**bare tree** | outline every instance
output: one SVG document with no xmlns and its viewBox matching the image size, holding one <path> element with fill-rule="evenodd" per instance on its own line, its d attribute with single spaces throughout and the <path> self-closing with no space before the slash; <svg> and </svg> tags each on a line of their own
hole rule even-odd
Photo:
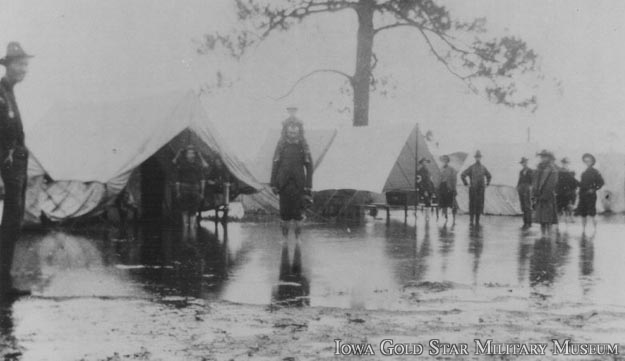
<svg viewBox="0 0 625 361">
<path fill-rule="evenodd" d="M 289 93 L 303 80 L 318 73 L 332 73 L 346 78 L 353 91 L 353 126 L 368 126 L 369 107 L 371 86 L 375 84 L 374 70 L 378 61 L 374 53 L 374 40 L 378 34 L 400 28 L 410 28 L 420 34 L 433 56 L 454 76 L 461 80 L 476 94 L 484 94 L 491 102 L 512 107 L 522 107 L 535 109 L 537 103 L 536 96 L 519 90 L 518 77 L 528 73 L 537 74 L 537 56 L 522 39 L 509 36 L 485 40 L 485 20 L 481 18 L 468 22 L 452 21 L 449 10 L 434 0 L 235 0 L 240 28 L 228 34 L 212 33 L 203 37 L 199 52 L 206 53 L 220 47 L 227 50 L 235 58 L 241 57 L 249 47 L 265 39 L 277 31 L 285 31 L 300 22 L 317 14 L 350 11 L 356 14 L 358 22 L 355 73 L 350 74 L 334 69 L 318 69 L 304 75 L 294 84 Z"/>
</svg>

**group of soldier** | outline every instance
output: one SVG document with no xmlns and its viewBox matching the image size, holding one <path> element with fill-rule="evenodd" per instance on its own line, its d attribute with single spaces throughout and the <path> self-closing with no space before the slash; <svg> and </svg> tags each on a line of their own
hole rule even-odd
<svg viewBox="0 0 625 361">
<path fill-rule="evenodd" d="M 554 154 L 546 149 L 537 154 L 540 160 L 535 170 L 528 167 L 529 159 L 522 157 L 520 161 L 521 167 L 518 178 L 517 187 L 523 219 L 523 231 L 531 228 L 533 222 L 540 224 L 543 237 L 550 233 L 552 225 L 557 224 L 559 215 L 564 217 L 567 222 L 571 221 L 574 212 L 582 217 L 582 225 L 585 233 L 588 217 L 592 220 L 595 231 L 596 229 L 596 210 L 597 192 L 605 183 L 599 171 L 595 167 L 596 159 L 590 152 L 583 155 L 582 160 L 587 167 L 578 181 L 573 170 L 569 169 L 570 160 L 564 157 L 560 162 L 560 166 L 556 165 Z M 443 210 L 444 217 L 448 219 L 448 209 L 452 210 L 455 219 L 457 208 L 456 195 L 457 171 L 449 165 L 450 157 L 445 155 L 440 158 L 442 163 L 440 183 L 436 192 L 426 167 L 427 160 L 421 158 L 416 174 L 416 182 L 420 198 L 427 207 L 430 203 L 431 196 L 435 191 L 438 198 L 438 207 Z M 480 216 L 484 213 L 485 191 L 492 179 L 491 174 L 481 161 L 482 155 L 479 150 L 474 154 L 475 162 L 462 172 L 460 176 L 463 184 L 468 187 L 470 224 L 474 226 L 480 226 Z"/>
</svg>

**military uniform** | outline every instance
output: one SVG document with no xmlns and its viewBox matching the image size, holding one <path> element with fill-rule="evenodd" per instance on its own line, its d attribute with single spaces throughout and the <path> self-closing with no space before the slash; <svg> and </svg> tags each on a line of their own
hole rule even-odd
<svg viewBox="0 0 625 361">
<path fill-rule="evenodd" d="M 470 178 L 469 194 L 469 209 L 471 220 L 475 219 L 478 224 L 479 222 L 479 216 L 484 212 L 485 190 L 486 186 L 490 184 L 492 176 L 486 167 L 480 163 L 476 162 L 464 171 L 461 173 L 461 178 L 464 185 L 469 185 L 467 178 Z"/>
<path fill-rule="evenodd" d="M 597 198 L 596 191 L 603 187 L 604 181 L 599 171 L 592 167 L 591 167 L 582 172 L 579 187 L 579 202 L 577 210 L 578 214 L 583 217 L 596 215 L 596 204 Z"/>
<path fill-rule="evenodd" d="M 179 204 L 182 211 L 195 212 L 199 211 L 203 197 L 201 183 L 205 180 L 207 169 L 199 159 L 194 162 L 189 162 L 185 157 L 176 162 L 176 182 L 180 184 Z"/>
<path fill-rule="evenodd" d="M 28 151 L 25 146 L 25 139 L 21 117 L 14 94 L 13 87 L 4 77 L 0 82 L 0 171 L 5 190 L 3 213 L 0 229 L 0 273 L 3 278 L 10 277 L 10 272 L 15 244 L 19 238 L 21 231 L 21 224 L 24 216 L 25 200 L 25 194 L 27 182 Z M 13 163 L 4 162 L 12 152 Z"/>
<path fill-rule="evenodd" d="M 456 208 L 455 201 L 456 191 L 457 175 L 457 171 L 449 165 L 447 165 L 441 168 L 441 180 L 438 191 L 439 195 L 439 207 L 444 208 Z"/>
<path fill-rule="evenodd" d="M 432 194 L 434 190 L 434 186 L 431 179 L 430 172 L 424 164 L 421 168 L 416 171 L 415 176 L 415 183 L 417 187 L 418 192 L 419 202 L 423 204 L 428 207 L 431 206 Z"/>
<path fill-rule="evenodd" d="M 528 227 L 531 226 L 532 220 L 531 188 L 532 186 L 534 171 L 529 168 L 524 168 L 519 172 L 519 176 L 517 186 L 517 190 L 519 198 L 522 214 L 523 212 L 523 218 L 524 226 Z"/>
<path fill-rule="evenodd" d="M 303 198 L 306 194 L 306 189 L 310 190 L 312 186 L 313 163 L 310 151 L 306 142 L 303 138 L 292 142 L 283 137 L 278 143 L 274 154 L 271 177 L 271 187 L 277 190 L 279 195 L 280 213 L 281 219 L 285 221 L 294 220 L 298 221 L 303 219 L 303 210 L 305 205 Z"/>
<path fill-rule="evenodd" d="M 559 172 L 558 184 L 556 194 L 557 207 L 558 211 L 562 211 L 566 210 L 569 206 L 574 204 L 576 199 L 576 190 L 578 186 L 578 182 L 575 178 L 575 174 L 573 171 L 562 169 Z"/>
<path fill-rule="evenodd" d="M 556 207 L 556 187 L 558 183 L 558 172 L 554 165 L 550 163 L 542 163 L 538 165 L 533 182 L 532 192 L 536 203 L 535 208 L 534 220 L 542 225 L 556 224 L 558 223 Z"/>
</svg>

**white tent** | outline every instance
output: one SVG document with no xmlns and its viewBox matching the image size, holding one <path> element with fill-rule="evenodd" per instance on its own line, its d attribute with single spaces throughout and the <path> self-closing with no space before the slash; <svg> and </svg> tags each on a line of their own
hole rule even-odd
<svg viewBox="0 0 625 361">
<path fill-rule="evenodd" d="M 350 189 L 382 193 L 390 191 L 403 191 L 414 190 L 415 173 L 417 157 L 430 159 L 428 168 L 436 185 L 439 181 L 440 173 L 437 164 L 427 146 L 427 142 L 415 124 L 393 124 L 393 125 L 358 127 L 341 129 L 316 172 L 314 189 L 318 190 L 339 189 Z"/>
<path fill-rule="evenodd" d="M 120 102 L 81 104 L 66 104 L 55 107 L 28 132 L 27 144 L 32 153 L 29 171 L 29 187 L 27 195 L 27 222 L 37 222 L 42 212 L 51 220 L 58 221 L 90 215 L 103 211 L 126 186 L 133 171 L 146 160 L 160 151 L 174 153 L 190 141 L 205 155 L 217 155 L 222 161 L 242 192 L 253 192 L 260 188 L 259 184 L 219 137 L 199 99 L 193 92 L 182 92 Z"/>
</svg>

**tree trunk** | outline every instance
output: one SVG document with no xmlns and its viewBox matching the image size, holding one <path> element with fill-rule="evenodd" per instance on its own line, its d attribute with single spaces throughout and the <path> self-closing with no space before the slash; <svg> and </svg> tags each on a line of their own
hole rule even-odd
<svg viewBox="0 0 625 361">
<path fill-rule="evenodd" d="M 361 0 L 356 10 L 359 24 L 357 36 L 357 46 L 356 67 L 353 79 L 353 126 L 368 126 L 369 118 L 370 84 L 374 33 L 373 20 L 375 0 Z"/>
</svg>

